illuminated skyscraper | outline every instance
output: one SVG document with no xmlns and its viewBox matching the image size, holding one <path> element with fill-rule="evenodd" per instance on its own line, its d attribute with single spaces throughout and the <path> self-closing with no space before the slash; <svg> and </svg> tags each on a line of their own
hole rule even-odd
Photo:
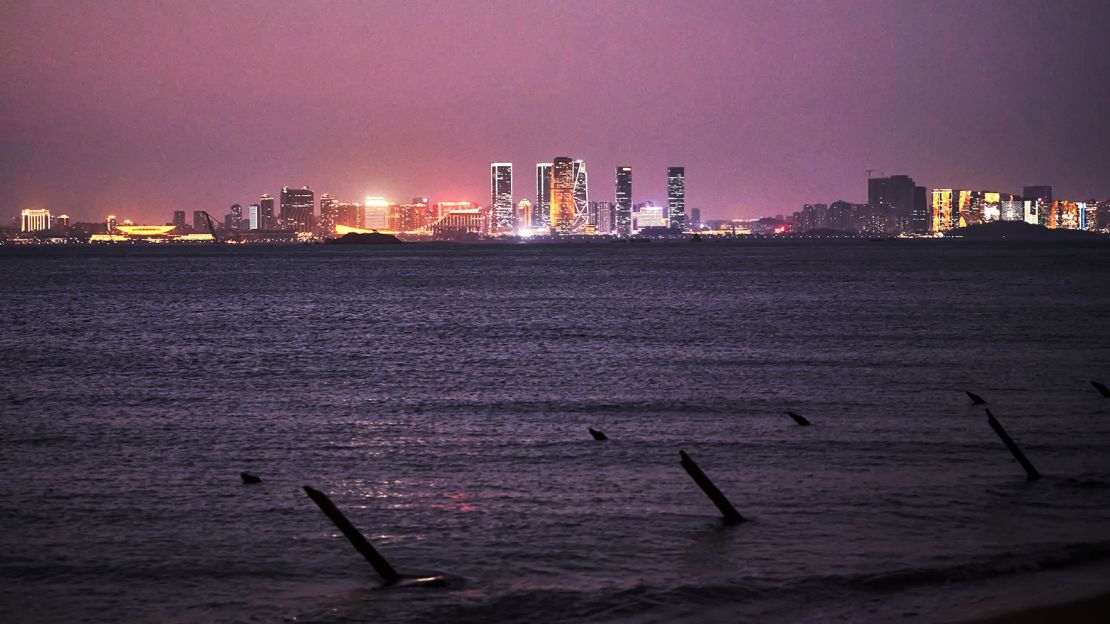
<svg viewBox="0 0 1110 624">
<path fill-rule="evenodd" d="M 632 168 L 628 166 L 619 166 L 616 170 L 616 205 L 614 217 L 614 223 L 615 233 L 619 236 L 627 236 L 631 235 L 632 219 Z"/>
<path fill-rule="evenodd" d="M 22 209 L 20 216 L 20 232 L 33 232 L 50 230 L 51 225 L 51 215 L 48 209 Z"/>
<path fill-rule="evenodd" d="M 112 234 L 116 230 L 117 222 L 117 217 L 114 215 L 108 215 L 106 218 L 106 229 L 108 234 Z"/>
<path fill-rule="evenodd" d="M 389 227 L 389 217 L 390 209 L 389 202 L 382 197 L 367 197 L 363 203 L 361 212 L 362 216 L 358 227 L 374 230 L 387 230 Z"/>
<path fill-rule="evenodd" d="M 932 194 L 932 202 L 931 213 L 932 219 L 931 232 L 942 232 L 952 229 L 958 225 L 958 214 L 953 211 L 953 195 L 957 192 L 950 189 L 933 189 Z M 956 214 L 955 221 L 957 222 L 954 226 L 954 214 Z"/>
<path fill-rule="evenodd" d="M 668 191 L 667 208 L 667 214 L 671 228 L 679 231 L 686 229 L 685 194 L 685 178 L 684 167 L 668 167 L 667 172 L 667 187 Z"/>
<path fill-rule="evenodd" d="M 550 216 L 550 194 L 552 163 L 538 163 L 536 166 L 536 201 L 533 211 L 533 226 L 539 228 L 545 228 L 550 227 L 551 223 Z"/>
<path fill-rule="evenodd" d="M 550 217 L 551 227 L 557 234 L 570 234 L 573 230 L 575 219 L 574 182 L 574 166 L 572 160 L 567 157 L 558 157 L 553 160 L 550 189 Z"/>
<path fill-rule="evenodd" d="M 259 203 L 249 204 L 248 217 L 248 229 L 254 231 L 261 230 L 261 208 Z"/>
<path fill-rule="evenodd" d="M 528 199 L 524 198 L 518 202 L 516 210 L 514 214 L 514 229 L 518 232 L 523 229 L 531 229 L 533 221 L 533 205 Z"/>
<path fill-rule="evenodd" d="M 509 232 L 513 229 L 512 173 L 512 163 L 491 163 L 491 228 L 494 233 Z"/>
<path fill-rule="evenodd" d="M 319 201 L 320 207 L 319 230 L 325 235 L 335 234 L 335 227 L 338 223 L 339 213 L 339 202 L 326 193 L 322 193 Z"/>
<path fill-rule="evenodd" d="M 311 230 L 314 214 L 314 193 L 306 186 L 300 189 L 295 189 L 288 187 L 283 187 L 280 196 L 280 205 L 281 229 L 299 232 L 307 232 Z"/>
<path fill-rule="evenodd" d="M 259 208 L 258 229 L 269 231 L 277 229 L 277 221 L 274 208 L 274 198 L 268 194 L 264 194 L 260 197 L 259 204 Z"/>
<path fill-rule="evenodd" d="M 590 206 L 587 230 L 600 235 L 610 235 L 613 231 L 613 218 L 616 204 L 609 202 L 599 201 L 601 202 L 591 202 Z"/>
<path fill-rule="evenodd" d="M 228 228 L 232 231 L 238 231 L 242 230 L 243 214 L 242 206 L 237 203 L 230 206 L 229 217 L 227 224 Z"/>
<path fill-rule="evenodd" d="M 573 165 L 574 188 L 573 191 L 575 210 L 575 220 L 573 228 L 574 231 L 580 231 L 584 229 L 588 222 L 589 205 L 588 190 L 588 180 L 586 167 L 583 160 L 574 160 Z"/>
</svg>

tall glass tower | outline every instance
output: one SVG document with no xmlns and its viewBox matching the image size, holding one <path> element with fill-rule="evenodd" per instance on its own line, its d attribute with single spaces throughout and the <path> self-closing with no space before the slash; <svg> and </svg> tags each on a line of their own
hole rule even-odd
<svg viewBox="0 0 1110 624">
<path fill-rule="evenodd" d="M 307 232 L 311 229 L 314 213 L 314 207 L 315 199 L 314 194 L 307 186 L 300 189 L 296 189 L 283 186 L 280 197 L 281 223 L 282 229 L 291 230 L 298 232 Z"/>
<path fill-rule="evenodd" d="M 491 163 L 491 229 L 495 232 L 510 232 L 513 228 L 512 174 L 512 163 Z"/>
<path fill-rule="evenodd" d="M 686 228 L 687 221 L 685 209 L 685 180 L 684 167 L 668 167 L 667 171 L 668 207 L 669 228 L 680 231 Z"/>
<path fill-rule="evenodd" d="M 582 229 L 586 224 L 588 220 L 589 207 L 588 190 L 588 180 L 586 167 L 583 160 L 575 160 L 573 163 L 573 170 L 574 186 L 573 191 L 575 211 L 575 221 L 573 227 L 575 231 Z"/>
<path fill-rule="evenodd" d="M 536 202 L 533 208 L 532 225 L 538 228 L 547 228 L 551 227 L 550 212 L 551 203 L 550 200 L 550 192 L 552 163 L 537 163 L 536 168 Z"/>
<path fill-rule="evenodd" d="M 616 235 L 623 237 L 631 236 L 632 214 L 632 168 L 628 166 L 619 166 L 616 170 L 616 207 L 614 217 Z"/>
<path fill-rule="evenodd" d="M 550 218 L 551 226 L 558 234 L 568 234 L 573 231 L 576 217 L 575 202 L 575 181 L 573 161 L 567 157 L 558 157 L 553 160 L 550 190 Z"/>
</svg>

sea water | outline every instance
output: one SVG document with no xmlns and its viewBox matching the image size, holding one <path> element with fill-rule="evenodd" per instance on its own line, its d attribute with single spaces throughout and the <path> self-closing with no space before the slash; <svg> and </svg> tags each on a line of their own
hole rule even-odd
<svg viewBox="0 0 1110 624">
<path fill-rule="evenodd" d="M 862 241 L 845 243 L 716 243 L 331 246 L 144 246 L 0 248 L 0 615 L 4 622 L 459 622 L 948 621 L 987 611 L 1069 584 L 1110 556 L 1110 400 L 1099 397 L 1088 380 L 1110 381 L 1110 245 L 972 243 L 964 241 Z M 380 590 L 374 572 L 300 489 L 303 484 L 323 490 L 401 572 L 447 574 L 447 588 Z M 679 449 L 688 452 L 749 521 L 729 528 L 679 464 Z M 978 393 L 1045 477 L 1032 484 L 963 391 Z M 242 485 L 240 470 L 262 476 L 261 485 Z M 785 411 L 806 416 L 814 425 L 797 427 Z M 608 433 L 607 443 L 590 439 L 588 425 Z"/>
</svg>

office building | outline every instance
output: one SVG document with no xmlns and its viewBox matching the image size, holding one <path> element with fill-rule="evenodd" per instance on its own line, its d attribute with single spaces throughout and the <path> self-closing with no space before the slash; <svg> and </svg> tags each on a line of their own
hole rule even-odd
<svg viewBox="0 0 1110 624">
<path fill-rule="evenodd" d="M 897 225 L 896 229 L 903 231 L 908 231 L 922 225 L 923 214 L 915 212 L 917 194 L 915 182 L 912 178 L 906 175 L 896 175 L 888 177 L 868 178 L 868 204 L 875 207 L 880 213 L 888 213 Z M 919 207 L 923 210 L 924 206 Z"/>
<path fill-rule="evenodd" d="M 685 178 L 684 167 L 667 167 L 667 214 L 670 227 L 680 231 L 686 229 L 687 218 L 685 210 Z"/>
<path fill-rule="evenodd" d="M 548 228 L 551 226 L 550 213 L 550 196 L 552 163 L 537 163 L 536 168 L 536 202 L 533 208 L 533 226 L 537 228 Z"/>
<path fill-rule="evenodd" d="M 492 163 L 490 173 L 491 187 L 491 228 L 494 234 L 511 232 L 513 228 L 512 173 L 512 163 Z"/>
<path fill-rule="evenodd" d="M 238 231 L 242 230 L 243 216 L 243 210 L 240 204 L 236 203 L 236 204 L 231 205 L 227 221 L 227 229 L 234 231 Z"/>
<path fill-rule="evenodd" d="M 315 200 L 314 193 L 306 186 L 299 189 L 287 187 L 282 188 L 280 195 L 280 219 L 281 229 L 298 232 L 307 232 L 311 231 L 314 219 L 314 206 Z"/>
<path fill-rule="evenodd" d="M 573 163 L 573 170 L 574 186 L 573 191 L 575 211 L 575 217 L 572 231 L 578 232 L 585 230 L 588 223 L 589 202 L 588 191 L 588 180 L 586 167 L 583 160 L 575 160 Z"/>
<path fill-rule="evenodd" d="M 339 202 L 328 193 L 322 193 L 319 199 L 320 210 L 317 225 L 320 232 L 325 235 L 334 234 L 339 217 Z"/>
<path fill-rule="evenodd" d="M 663 227 L 667 227 L 668 223 L 667 211 L 661 206 L 656 206 L 653 202 L 649 201 L 636 205 L 632 217 L 632 230 L 634 234 L 638 233 L 646 228 Z"/>
<path fill-rule="evenodd" d="M 574 168 L 573 161 L 567 157 L 558 157 L 553 160 L 551 171 L 550 198 L 550 227 L 557 234 L 570 234 L 573 230 L 575 219 L 574 184 Z"/>
<path fill-rule="evenodd" d="M 615 204 L 614 225 L 615 234 L 619 236 L 627 236 L 631 235 L 632 221 L 632 168 L 628 166 L 618 166 L 616 170 L 615 195 L 616 200 Z"/>
<path fill-rule="evenodd" d="M 524 198 L 518 202 L 514 216 L 513 225 L 515 231 L 519 232 L 523 230 L 532 228 L 533 220 L 533 205 L 528 199 Z"/>
<path fill-rule="evenodd" d="M 361 214 L 357 227 L 370 230 L 389 230 L 389 219 L 390 207 L 389 202 L 382 197 L 370 197 L 369 195 L 361 205 Z"/>
<path fill-rule="evenodd" d="M 186 212 L 183 210 L 174 210 L 172 224 L 180 233 L 186 230 Z"/>
<path fill-rule="evenodd" d="M 210 232 L 205 218 L 204 211 L 200 210 L 193 210 L 192 229 L 196 232 Z"/>
<path fill-rule="evenodd" d="M 593 233 L 601 235 L 609 235 L 613 233 L 616 204 L 612 202 L 599 201 L 590 203 L 589 217 L 587 226 L 589 233 Z"/>
<path fill-rule="evenodd" d="M 111 234 L 116 231 L 117 227 L 117 217 L 114 215 L 108 215 L 106 218 L 106 229 L 108 234 Z"/>
<path fill-rule="evenodd" d="M 911 232 L 919 234 L 924 234 L 929 231 L 930 223 L 926 186 L 914 186 L 913 202 L 910 220 L 909 228 Z"/>
<path fill-rule="evenodd" d="M 268 194 L 263 194 L 260 198 L 259 205 L 258 229 L 268 231 L 277 230 L 277 218 L 275 213 L 274 198 Z"/>
<path fill-rule="evenodd" d="M 51 228 L 51 215 L 48 209 L 22 209 L 20 215 L 20 232 L 31 232 L 46 231 Z"/>
</svg>

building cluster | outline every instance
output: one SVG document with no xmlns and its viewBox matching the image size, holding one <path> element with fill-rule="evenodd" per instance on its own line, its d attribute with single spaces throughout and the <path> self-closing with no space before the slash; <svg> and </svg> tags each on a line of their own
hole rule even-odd
<svg viewBox="0 0 1110 624">
<path fill-rule="evenodd" d="M 996 192 L 940 188 L 929 191 L 905 174 L 886 177 L 872 177 L 868 179 L 868 202 L 863 204 L 838 201 L 828 204 L 808 204 L 786 220 L 786 226 L 796 233 L 827 230 L 873 235 L 915 234 L 920 235 L 941 234 L 959 228 L 998 221 L 1019 221 L 1048 228 L 1096 231 L 1110 229 L 1110 201 L 1089 200 L 1080 202 L 1053 199 L 1051 186 L 1026 186 L 1021 195 Z"/>
<path fill-rule="evenodd" d="M 438 239 L 490 236 L 604 235 L 627 237 L 640 234 L 671 235 L 685 231 L 700 219 L 698 209 L 691 210 L 692 220 L 688 218 L 685 202 L 685 167 L 668 167 L 666 207 L 648 201 L 633 203 L 632 167 L 619 165 L 613 173 L 613 201 L 591 201 L 588 171 L 584 160 L 558 156 L 550 162 L 535 164 L 535 196 L 516 199 L 512 163 L 500 162 L 490 164 L 490 202 L 485 206 L 469 201 L 431 201 L 426 197 L 416 197 L 405 203 L 392 202 L 383 197 L 371 196 L 360 202 L 341 201 L 325 193 L 317 197 L 309 187 L 283 187 L 278 198 L 263 193 L 255 203 L 232 205 L 218 222 L 204 210 L 194 210 L 190 221 L 185 210 L 174 211 L 171 221 L 163 226 L 135 226 L 128 222 L 117 224 L 114 217 L 85 231 L 92 239 L 141 238 L 163 240 L 227 238 L 245 240 L 294 240 L 374 231 Z M 57 225 L 68 217 L 52 219 L 48 210 L 28 209 L 22 211 L 20 232 L 68 234 Z"/>
<path fill-rule="evenodd" d="M 687 212 L 685 167 L 667 167 L 667 205 L 659 206 L 652 201 L 634 202 L 632 167 L 619 165 L 612 173 L 612 201 L 591 201 L 588 171 L 583 160 L 560 156 L 535 166 L 534 195 L 517 199 L 512 162 L 495 162 L 490 164 L 490 199 L 487 206 L 468 201 L 433 201 L 420 196 L 400 204 L 375 195 L 358 202 L 341 201 L 325 193 L 317 197 L 309 187 L 284 187 L 277 198 L 267 193 L 248 205 L 234 204 L 218 222 L 204 210 L 194 210 L 189 221 L 185 210 L 177 210 L 166 225 L 138 225 L 109 216 L 104 222 L 71 224 L 68 215 L 53 216 L 46 209 L 23 209 L 18 230 L 25 235 L 108 241 L 135 239 L 166 241 L 190 240 L 291 241 L 375 231 L 438 240 L 495 236 L 672 236 L 687 232 L 771 235 L 831 231 L 876 236 L 899 235 L 939 235 L 958 228 L 996 221 L 1018 221 L 1055 229 L 1110 230 L 1110 202 L 1054 200 L 1051 186 L 1025 186 L 1022 195 L 943 188 L 928 190 L 906 175 L 868 177 L 866 204 L 841 201 L 805 205 L 801 210 L 785 217 L 703 223 L 696 207 Z"/>
</svg>

